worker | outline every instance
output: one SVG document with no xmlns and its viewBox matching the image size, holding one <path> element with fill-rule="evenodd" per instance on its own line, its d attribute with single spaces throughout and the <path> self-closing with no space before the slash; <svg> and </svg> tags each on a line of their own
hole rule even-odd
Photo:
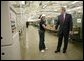
<svg viewBox="0 0 84 61">
<path fill-rule="evenodd" d="M 45 52 L 46 48 L 47 49 L 45 45 L 45 30 L 46 26 L 45 21 L 45 15 L 43 14 L 42 16 L 41 14 L 39 18 L 40 20 L 39 26 L 40 24 L 39 29 L 39 49 L 41 52 Z"/>
<path fill-rule="evenodd" d="M 61 7 L 61 13 L 58 17 L 58 18 L 55 28 L 57 29 L 59 25 L 60 25 L 58 33 L 58 41 L 57 50 L 56 48 L 55 53 L 60 52 L 60 49 L 62 44 L 63 38 L 64 36 L 64 44 L 63 53 L 66 53 L 67 48 L 68 44 L 69 33 L 72 34 L 72 27 L 73 25 L 72 18 L 71 14 L 66 13 L 66 11 L 65 7 Z"/>
</svg>

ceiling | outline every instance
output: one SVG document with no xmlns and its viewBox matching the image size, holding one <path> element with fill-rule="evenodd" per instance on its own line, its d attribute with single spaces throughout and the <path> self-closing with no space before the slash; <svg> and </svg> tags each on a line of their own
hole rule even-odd
<svg viewBox="0 0 84 61">
<path fill-rule="evenodd" d="M 59 14 L 60 12 L 59 11 L 60 7 L 64 6 L 67 10 L 67 12 L 71 13 L 78 12 L 83 13 L 83 1 L 10 1 L 10 5 L 13 7 L 17 14 L 18 13 L 23 13 L 27 15 L 28 17 L 29 15 L 32 16 L 32 15 L 34 16 L 38 15 L 37 16 L 41 14 L 44 14 L 54 16 Z"/>
</svg>

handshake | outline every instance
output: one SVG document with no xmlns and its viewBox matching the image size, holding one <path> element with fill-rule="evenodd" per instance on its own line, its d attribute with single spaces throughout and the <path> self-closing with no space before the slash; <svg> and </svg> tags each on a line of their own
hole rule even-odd
<svg viewBox="0 0 84 61">
<path fill-rule="evenodd" d="M 42 25 L 45 29 L 53 30 L 57 30 L 55 28 L 55 25 L 46 25 L 48 26 Z"/>
<path fill-rule="evenodd" d="M 69 31 L 69 34 L 72 35 L 73 35 L 73 31 Z"/>
<path fill-rule="evenodd" d="M 45 24 L 41 25 L 46 29 L 49 29 L 59 31 L 56 29 L 56 25 L 50 26 L 52 27 L 48 26 L 50 27 L 43 25 Z M 73 35 L 73 31 L 69 31 L 69 34 L 72 35 Z"/>
</svg>

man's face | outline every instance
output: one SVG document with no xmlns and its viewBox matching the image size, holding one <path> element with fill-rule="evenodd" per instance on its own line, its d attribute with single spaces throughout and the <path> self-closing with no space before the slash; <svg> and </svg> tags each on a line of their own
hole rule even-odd
<svg viewBox="0 0 84 61">
<path fill-rule="evenodd" d="M 65 12 L 63 8 L 60 9 L 61 14 L 63 14 Z"/>
</svg>

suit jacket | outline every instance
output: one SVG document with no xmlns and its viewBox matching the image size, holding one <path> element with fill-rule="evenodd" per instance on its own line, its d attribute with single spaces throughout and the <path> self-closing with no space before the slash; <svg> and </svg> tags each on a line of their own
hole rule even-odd
<svg viewBox="0 0 84 61">
<path fill-rule="evenodd" d="M 70 30 L 71 31 L 72 31 L 73 21 L 72 23 L 72 18 L 71 14 L 67 14 L 66 12 L 64 23 L 63 23 L 62 19 L 62 15 L 59 15 L 58 18 L 56 25 L 56 30 L 58 27 L 58 25 L 60 25 L 59 29 L 59 33 L 63 33 L 61 32 L 66 33 L 68 34 Z"/>
</svg>

